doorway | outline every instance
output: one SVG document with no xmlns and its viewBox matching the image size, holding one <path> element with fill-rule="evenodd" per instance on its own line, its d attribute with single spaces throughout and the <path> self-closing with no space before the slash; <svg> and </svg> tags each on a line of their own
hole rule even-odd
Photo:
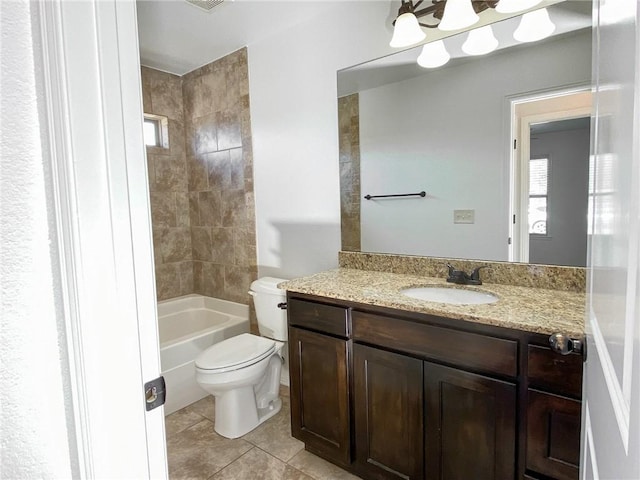
<svg viewBox="0 0 640 480">
<path fill-rule="evenodd" d="M 585 88 L 574 90 L 520 98 L 511 100 L 511 126 L 513 146 L 511 158 L 510 244 L 509 260 L 517 262 L 577 266 L 586 266 L 590 115 L 591 116 L 591 91 Z"/>
</svg>

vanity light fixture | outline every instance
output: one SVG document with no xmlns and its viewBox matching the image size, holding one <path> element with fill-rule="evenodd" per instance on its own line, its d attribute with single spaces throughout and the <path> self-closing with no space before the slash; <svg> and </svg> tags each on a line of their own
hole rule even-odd
<svg viewBox="0 0 640 480">
<path fill-rule="evenodd" d="M 411 11 L 400 15 L 396 18 L 393 36 L 389 45 L 395 48 L 399 48 L 409 46 L 418 43 L 426 38 L 426 34 L 422 30 L 415 15 Z"/>
<path fill-rule="evenodd" d="M 450 54 L 448 53 L 442 40 L 436 40 L 438 41 L 431 42 L 424 45 L 421 53 L 417 59 L 417 64 L 424 68 L 437 68 L 447 63 L 450 58 Z"/>
<path fill-rule="evenodd" d="M 492 29 L 490 25 L 488 25 L 471 30 L 468 34 L 467 39 L 461 47 L 463 52 L 469 55 L 483 55 L 494 51 L 497 47 L 499 42 L 495 37 Z"/>
<path fill-rule="evenodd" d="M 499 13 L 507 14 L 510 13 L 515 13 L 530 9 L 539 4 L 543 0 L 500 0 L 499 4 L 496 6 L 495 10 Z"/>
<path fill-rule="evenodd" d="M 555 25 L 550 20 L 548 12 L 546 8 L 541 9 L 526 13 L 523 15 L 519 25 L 514 32 L 514 39 L 521 42 L 532 42 L 541 40 L 552 34 L 555 30 Z"/>
<path fill-rule="evenodd" d="M 431 0 L 433 4 L 421 9 L 417 9 L 425 0 L 418 0 L 414 5 L 413 0 L 401 0 L 401 5 L 398 11 L 398 15 L 394 23 L 394 31 L 390 46 L 396 48 L 402 48 L 414 45 L 423 40 L 426 36 L 420 27 L 431 28 L 438 28 L 442 30 L 456 30 L 468 27 L 476 23 L 479 19 L 478 14 L 489 8 L 496 8 L 499 0 Z M 427 16 L 431 18 L 430 23 L 423 23 L 417 20 Z"/>
</svg>

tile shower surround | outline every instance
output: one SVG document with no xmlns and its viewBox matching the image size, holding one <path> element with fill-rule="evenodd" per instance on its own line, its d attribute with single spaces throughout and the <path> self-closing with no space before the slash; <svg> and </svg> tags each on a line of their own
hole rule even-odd
<svg viewBox="0 0 640 480">
<path fill-rule="evenodd" d="M 251 305 L 247 292 L 251 283 L 257 276 L 255 221 L 247 53 L 244 48 L 180 77 L 142 67 L 144 112 L 169 117 L 169 150 L 147 146 L 148 158 L 158 300 L 195 293 Z"/>
</svg>

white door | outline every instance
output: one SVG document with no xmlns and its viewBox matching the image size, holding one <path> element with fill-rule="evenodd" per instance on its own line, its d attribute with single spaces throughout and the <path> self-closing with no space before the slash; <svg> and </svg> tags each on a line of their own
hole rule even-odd
<svg viewBox="0 0 640 480">
<path fill-rule="evenodd" d="M 583 479 L 640 479 L 640 473 L 640 286 L 638 282 L 640 237 L 640 115 L 639 100 L 640 95 L 638 25 L 638 5 L 636 0 L 599 0 L 594 11 L 595 30 L 594 47 L 595 111 L 592 141 L 592 178 L 590 191 L 592 232 L 590 239 L 588 295 L 587 346 L 583 410 L 581 473 Z"/>
<path fill-rule="evenodd" d="M 40 27 L 42 36 L 44 97 L 54 175 L 54 209 L 60 244 L 60 261 L 64 272 L 65 294 L 63 298 L 69 343 L 71 392 L 76 434 L 70 442 L 76 444 L 77 467 L 82 478 L 167 478 L 163 407 L 146 412 L 143 384 L 160 375 L 150 213 L 146 164 L 142 130 L 142 105 L 135 2 L 112 0 L 78 2 L 53 0 L 40 2 Z"/>
</svg>

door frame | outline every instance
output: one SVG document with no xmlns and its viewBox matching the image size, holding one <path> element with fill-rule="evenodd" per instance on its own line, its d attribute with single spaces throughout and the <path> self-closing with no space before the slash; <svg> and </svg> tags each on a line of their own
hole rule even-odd
<svg viewBox="0 0 640 480">
<path fill-rule="evenodd" d="M 135 2 L 112 0 L 77 2 L 53 0 L 38 3 L 40 43 L 35 71 L 42 74 L 43 106 L 43 142 L 47 143 L 53 186 L 51 212 L 59 242 L 57 254 L 62 276 L 62 305 L 65 321 L 69 369 L 66 390 L 73 420 L 68 432 L 71 458 L 83 478 L 167 478 L 167 466 L 163 407 L 147 412 L 143 384 L 160 375 L 159 344 L 146 154 L 143 140 L 141 83 Z"/>
<path fill-rule="evenodd" d="M 530 130 L 532 124 L 592 116 L 591 86 L 585 85 L 577 85 L 558 90 L 538 92 L 509 98 L 510 124 L 509 150 L 510 154 L 510 201 L 508 222 L 510 240 L 508 258 L 511 262 L 529 262 L 528 202 L 529 192 L 529 162 L 531 145 Z"/>
</svg>

